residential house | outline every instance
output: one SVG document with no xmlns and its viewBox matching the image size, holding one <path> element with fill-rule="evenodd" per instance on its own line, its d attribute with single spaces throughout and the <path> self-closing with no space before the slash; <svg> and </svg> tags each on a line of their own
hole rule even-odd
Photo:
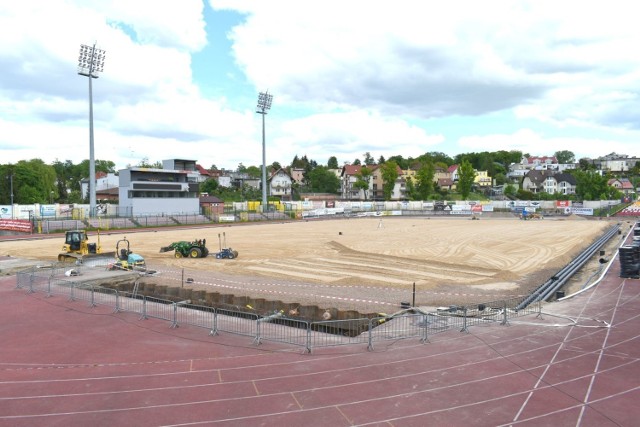
<svg viewBox="0 0 640 427">
<path fill-rule="evenodd" d="M 451 191 L 455 191 L 456 189 L 456 185 L 454 181 L 450 178 L 439 178 L 437 182 L 437 186 L 442 190 Z"/>
<path fill-rule="evenodd" d="M 252 188 L 257 189 L 261 189 L 261 179 L 252 177 L 248 173 L 234 172 L 229 172 L 228 175 L 230 182 L 230 186 L 234 188 L 241 189 L 246 185 Z"/>
<path fill-rule="evenodd" d="M 279 197 L 283 200 L 291 200 L 293 179 L 285 169 L 281 168 L 277 170 L 272 172 L 268 179 L 269 186 L 268 189 L 271 196 Z"/>
<path fill-rule="evenodd" d="M 95 188 L 97 200 L 118 200 L 118 193 L 119 179 L 118 175 L 111 173 L 105 173 L 100 171 L 95 174 L 96 179 L 95 182 L 96 187 Z M 88 178 L 81 180 L 81 193 L 83 198 L 88 198 L 89 184 Z"/>
<path fill-rule="evenodd" d="M 196 163 L 196 171 L 197 169 L 199 175 L 196 177 L 196 181 L 199 182 L 204 182 L 209 179 L 214 177 L 213 176 L 207 169 Z"/>
<path fill-rule="evenodd" d="M 608 180 L 608 185 L 615 188 L 626 196 L 635 193 L 634 189 L 633 184 L 628 178 L 613 178 Z"/>
<path fill-rule="evenodd" d="M 575 178 L 572 174 L 564 173 L 559 173 L 547 178 L 547 182 L 545 186 L 545 191 L 550 194 L 560 193 L 558 194 L 568 195 L 575 194 L 576 190 L 577 182 Z"/>
<path fill-rule="evenodd" d="M 559 193 L 565 195 L 575 194 L 576 186 L 576 180 L 573 175 L 565 173 L 556 173 L 550 170 L 531 170 L 523 179 L 522 186 L 523 190 L 532 192 L 533 193 L 543 193 L 552 194 Z"/>
<path fill-rule="evenodd" d="M 384 181 L 382 175 L 382 168 L 378 165 L 372 165 L 368 167 L 372 170 L 372 175 L 370 183 L 370 200 L 385 200 L 384 195 Z M 390 200 L 401 200 L 405 199 L 406 187 L 405 185 L 406 181 L 401 168 L 397 165 L 398 176 L 394 184 L 394 186 L 391 192 L 391 196 Z"/>
<path fill-rule="evenodd" d="M 507 173 L 507 178 L 513 180 L 521 180 L 528 172 L 532 170 L 530 166 L 519 163 L 513 163 L 509 166 L 509 170 Z"/>
<path fill-rule="evenodd" d="M 354 187 L 355 182 L 358 180 L 356 175 L 360 173 L 362 166 L 360 165 L 344 165 L 342 168 L 340 177 L 341 181 L 341 190 L 342 198 L 348 200 L 361 200 L 365 199 L 363 190 Z"/>
<path fill-rule="evenodd" d="M 304 175 L 305 169 L 301 168 L 291 168 L 290 173 L 290 175 L 294 183 L 297 183 L 298 185 L 302 185 L 304 179 Z"/>
<path fill-rule="evenodd" d="M 613 152 L 607 155 L 598 158 L 593 161 L 594 165 L 600 170 L 607 172 L 621 173 L 626 172 L 633 168 L 640 159 L 626 155 Z"/>
<path fill-rule="evenodd" d="M 459 179 L 458 171 L 459 165 L 455 164 L 450 166 L 449 167 L 447 172 L 449 173 L 449 177 L 452 181 L 457 182 Z"/>
<path fill-rule="evenodd" d="M 448 187 L 449 191 L 450 190 L 456 187 L 456 184 L 459 180 L 459 165 L 455 164 L 450 166 L 446 172 L 449 176 L 438 177 L 438 184 L 442 190 Z M 489 188 L 492 183 L 492 179 L 488 175 L 488 171 L 480 171 L 473 169 L 476 175 L 474 179 L 474 185 L 483 188 Z M 449 185 L 447 179 L 450 179 L 452 185 Z"/>
<path fill-rule="evenodd" d="M 481 189 L 488 188 L 490 188 L 492 184 L 492 178 L 488 175 L 488 171 L 481 171 L 475 170 L 476 174 L 475 178 L 474 179 L 474 185 L 475 185 Z"/>
<path fill-rule="evenodd" d="M 547 177 L 552 176 L 554 172 L 545 170 L 530 170 L 524 177 L 522 183 L 522 190 L 534 193 L 540 193 L 544 192 L 544 184 Z"/>
<path fill-rule="evenodd" d="M 434 177 L 434 182 L 437 183 L 442 179 L 451 179 L 451 175 L 447 169 L 441 167 L 437 167 L 435 168 Z"/>
<path fill-rule="evenodd" d="M 523 155 L 521 162 L 522 165 L 527 166 L 534 168 L 538 166 L 554 164 L 558 163 L 556 156 L 534 156 L 524 157 Z"/>
</svg>

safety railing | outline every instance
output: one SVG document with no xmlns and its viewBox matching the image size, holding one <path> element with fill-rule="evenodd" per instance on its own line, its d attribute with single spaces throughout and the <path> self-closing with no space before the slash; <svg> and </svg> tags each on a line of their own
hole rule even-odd
<svg viewBox="0 0 640 427">
<path fill-rule="evenodd" d="M 524 297 L 451 307 L 431 312 L 423 312 L 416 308 L 408 309 L 395 315 L 338 320 L 312 321 L 288 317 L 281 310 L 264 314 L 191 304 L 190 301 L 174 301 L 81 283 L 76 277 L 68 277 L 64 268 L 52 266 L 48 268 L 31 268 L 17 273 L 17 287 L 30 293 L 41 292 L 50 297 L 61 295 L 71 301 L 86 301 L 89 307 L 103 306 L 113 308 L 113 313 L 131 313 L 139 315 L 140 320 L 151 318 L 169 322 L 171 327 L 177 327 L 182 324 L 207 329 L 212 336 L 222 333 L 251 337 L 256 345 L 266 341 L 302 347 L 309 353 L 314 348 L 321 348 L 351 345 L 362 345 L 371 350 L 377 342 L 416 339 L 424 343 L 429 341 L 429 336 L 451 330 L 467 332 L 469 327 L 490 323 L 507 324 L 510 318 L 541 313 L 541 302 L 529 303 L 525 308 L 517 309 Z"/>
</svg>

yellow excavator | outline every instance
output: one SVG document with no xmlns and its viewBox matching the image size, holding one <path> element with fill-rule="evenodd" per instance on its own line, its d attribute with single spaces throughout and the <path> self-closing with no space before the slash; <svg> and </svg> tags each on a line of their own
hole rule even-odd
<svg viewBox="0 0 640 427">
<path fill-rule="evenodd" d="M 116 252 L 103 252 L 100 243 L 100 235 L 98 230 L 98 238 L 97 243 L 89 243 L 88 237 L 86 231 L 82 230 L 70 230 L 65 233 L 65 242 L 62 248 L 62 252 L 58 254 L 58 261 L 63 262 L 77 262 L 81 263 L 85 258 L 102 257 L 113 257 Z"/>
</svg>

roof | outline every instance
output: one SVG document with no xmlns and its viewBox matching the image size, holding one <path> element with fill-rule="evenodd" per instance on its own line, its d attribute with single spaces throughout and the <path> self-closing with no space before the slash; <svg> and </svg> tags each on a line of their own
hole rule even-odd
<svg viewBox="0 0 640 427">
<path fill-rule="evenodd" d="M 291 176 L 287 171 L 286 169 L 282 168 L 276 170 L 272 170 L 270 175 L 268 178 L 268 180 L 270 180 L 281 171 L 287 176 L 291 179 L 293 180 L 291 177 Z"/>
<path fill-rule="evenodd" d="M 200 203 L 224 203 L 224 201 L 215 196 L 211 196 L 207 195 L 208 196 L 199 196 L 201 197 L 199 199 Z"/>
<path fill-rule="evenodd" d="M 616 181 L 620 183 L 620 188 L 623 189 L 628 189 L 633 190 L 633 183 L 627 178 L 623 178 L 615 179 L 617 178 L 613 178 L 608 180 L 607 184 L 609 185 L 613 185 Z"/>
<path fill-rule="evenodd" d="M 112 195 L 119 196 L 119 187 L 110 187 L 112 188 L 107 188 L 100 190 L 96 190 L 96 194 L 108 195 Z"/>
<path fill-rule="evenodd" d="M 344 165 L 342 169 L 342 175 L 354 175 L 360 172 L 362 165 Z"/>
<path fill-rule="evenodd" d="M 211 176 L 211 173 L 206 169 L 200 165 L 198 164 L 196 164 L 196 169 L 201 175 L 206 176 Z"/>
<path fill-rule="evenodd" d="M 533 184 L 537 185 L 541 185 L 545 181 L 548 176 L 554 176 L 554 171 L 548 170 L 531 170 L 523 177 L 529 179 Z"/>
<path fill-rule="evenodd" d="M 449 166 L 448 171 L 448 172 L 452 173 L 456 171 L 458 169 L 458 165 L 456 164 Z"/>
<path fill-rule="evenodd" d="M 527 163 L 533 163 L 537 160 L 538 160 L 543 163 L 546 163 L 548 159 L 549 160 L 553 163 L 558 163 L 557 158 L 554 156 L 531 156 L 527 158 L 526 157 Z"/>
<path fill-rule="evenodd" d="M 566 182 L 570 184 L 571 185 L 577 185 L 577 181 L 575 177 L 571 174 L 565 173 L 558 173 L 560 174 L 555 174 L 554 177 L 558 183 L 561 182 Z"/>
</svg>

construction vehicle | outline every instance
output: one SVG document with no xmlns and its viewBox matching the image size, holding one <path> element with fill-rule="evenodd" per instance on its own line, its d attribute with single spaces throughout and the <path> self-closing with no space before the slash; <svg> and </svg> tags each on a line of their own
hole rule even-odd
<svg viewBox="0 0 640 427">
<path fill-rule="evenodd" d="M 108 266 L 109 270 L 122 270 L 147 272 L 145 259 L 141 255 L 131 252 L 130 247 L 130 243 L 125 237 L 116 243 L 115 262 Z"/>
<path fill-rule="evenodd" d="M 219 242 L 219 248 L 220 248 L 219 252 L 214 255 L 218 259 L 233 259 L 238 257 L 238 252 L 229 247 L 226 247 L 226 235 L 227 234 L 223 233 L 224 243 L 224 248 L 222 243 L 220 234 L 218 234 Z"/>
<path fill-rule="evenodd" d="M 100 235 L 98 230 L 98 238 L 97 243 L 89 243 L 88 237 L 86 231 L 82 230 L 70 230 L 65 233 L 65 242 L 62 248 L 62 252 L 58 254 L 58 261 L 63 262 L 71 262 L 82 263 L 83 259 L 98 257 L 110 257 L 114 256 L 114 252 L 103 252 L 100 243 Z"/>
<path fill-rule="evenodd" d="M 160 248 L 160 253 L 174 251 L 174 258 L 201 258 L 209 256 L 209 251 L 206 246 L 206 239 L 199 240 L 199 239 L 191 242 L 183 241 L 174 242 L 167 246 Z"/>
<path fill-rule="evenodd" d="M 543 219 L 543 215 L 542 215 L 538 213 L 523 211 L 522 214 L 521 213 L 519 217 L 521 220 L 538 219 Z"/>
</svg>

